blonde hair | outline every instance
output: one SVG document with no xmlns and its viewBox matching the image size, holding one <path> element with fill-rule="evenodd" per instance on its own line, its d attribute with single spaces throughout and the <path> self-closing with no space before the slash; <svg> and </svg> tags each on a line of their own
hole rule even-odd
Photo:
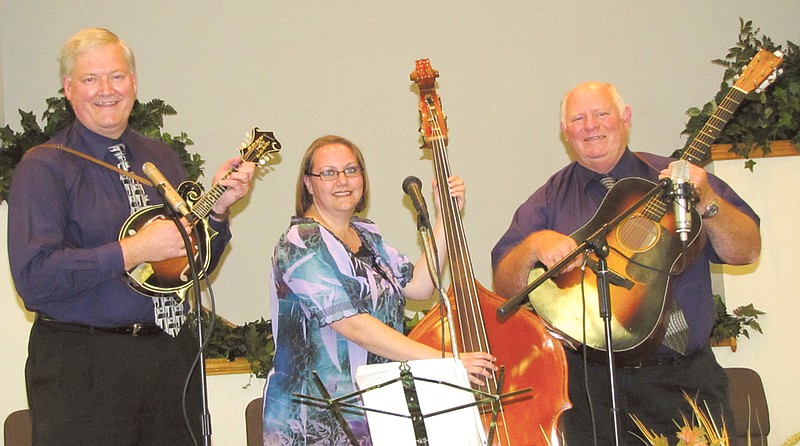
<svg viewBox="0 0 800 446">
<path fill-rule="evenodd" d="M 118 44 L 122 48 L 124 57 L 131 73 L 135 74 L 135 59 L 133 51 L 129 45 L 109 30 L 102 28 L 86 28 L 79 31 L 69 38 L 62 48 L 59 59 L 60 63 L 60 74 L 63 78 L 71 76 L 75 61 L 78 57 L 88 52 L 110 44 Z"/>
<path fill-rule="evenodd" d="M 296 205 L 295 210 L 296 216 L 303 216 L 313 202 L 313 196 L 310 194 L 305 186 L 304 177 L 311 175 L 312 171 L 313 158 L 317 150 L 326 146 L 338 144 L 346 146 L 353 152 L 362 171 L 363 185 L 361 200 L 356 205 L 355 212 L 360 212 L 364 210 L 368 201 L 369 191 L 369 184 L 367 172 L 362 154 L 359 148 L 352 142 L 344 137 L 333 135 L 327 135 L 319 138 L 312 142 L 306 151 L 302 159 L 296 185 Z"/>
</svg>

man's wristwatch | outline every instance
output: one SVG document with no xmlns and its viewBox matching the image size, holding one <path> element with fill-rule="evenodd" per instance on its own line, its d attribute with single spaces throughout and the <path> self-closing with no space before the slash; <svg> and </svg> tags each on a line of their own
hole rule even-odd
<svg viewBox="0 0 800 446">
<path fill-rule="evenodd" d="M 704 220 L 705 219 L 711 218 L 718 214 L 719 210 L 717 199 L 716 196 L 711 202 L 705 209 L 705 210 L 701 216 Z"/>
</svg>

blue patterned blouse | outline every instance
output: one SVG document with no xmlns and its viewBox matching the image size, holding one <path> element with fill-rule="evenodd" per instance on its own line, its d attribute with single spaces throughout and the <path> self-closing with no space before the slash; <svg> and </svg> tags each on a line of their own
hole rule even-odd
<svg viewBox="0 0 800 446">
<path fill-rule="evenodd" d="M 273 370 L 268 378 L 265 390 L 264 439 L 266 445 L 303 445 L 307 444 L 350 445 L 341 426 L 337 423 L 330 410 L 302 402 L 293 393 L 322 397 L 313 380 L 312 372 L 316 371 L 325 387 L 333 398 L 356 391 L 353 378 L 359 365 L 389 362 L 386 358 L 372 354 L 340 335 L 330 327 L 330 323 L 361 313 L 369 314 L 402 333 L 405 298 L 402 290 L 411 279 L 413 265 L 406 256 L 387 245 L 374 222 L 358 217 L 352 217 L 351 224 L 361 238 L 362 246 L 358 253 L 351 252 L 346 245 L 331 232 L 310 218 L 293 217 L 289 227 L 280 239 L 274 250 L 271 290 L 271 302 L 274 337 L 276 347 Z M 361 445 L 371 445 L 366 419 L 361 413 L 352 410 L 344 416 Z"/>
</svg>

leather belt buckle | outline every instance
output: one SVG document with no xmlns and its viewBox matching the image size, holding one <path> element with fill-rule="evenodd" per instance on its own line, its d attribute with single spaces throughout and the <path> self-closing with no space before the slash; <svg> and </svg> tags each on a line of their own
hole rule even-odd
<svg viewBox="0 0 800 446">
<path fill-rule="evenodd" d="M 148 324 L 136 323 L 131 328 L 131 336 L 147 336 L 157 334 L 161 329 L 156 325 L 152 324 Z"/>
</svg>

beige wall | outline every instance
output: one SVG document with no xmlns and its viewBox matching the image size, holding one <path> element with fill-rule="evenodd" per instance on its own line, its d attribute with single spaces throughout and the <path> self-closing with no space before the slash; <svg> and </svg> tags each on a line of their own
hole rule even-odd
<svg viewBox="0 0 800 446">
<path fill-rule="evenodd" d="M 424 179 L 424 192 L 429 195 L 433 163 L 418 148 L 417 95 L 408 78 L 417 58 L 428 57 L 441 75 L 438 86 L 448 118 L 452 170 L 467 179 L 469 194 L 464 220 L 478 280 L 491 287 L 489 251 L 506 227 L 515 208 L 548 176 L 569 161 L 558 134 L 558 105 L 562 94 L 576 83 L 591 78 L 615 82 L 633 110 L 632 148 L 666 154 L 683 145 L 684 110 L 705 103 L 718 89 L 723 70 L 709 62 L 724 55 L 737 38 L 739 16 L 752 20 L 776 41 L 798 41 L 796 18 L 800 16 L 800 4 L 794 0 L 770 1 L 769 6 L 741 0 L 694 2 L 535 2 L 512 0 L 491 2 L 383 1 L 361 2 L 228 1 L 53 2 L 41 0 L 0 0 L 0 103 L 7 122 L 19 129 L 17 109 L 42 113 L 46 98 L 58 94 L 57 55 L 61 44 L 71 33 L 85 26 L 107 26 L 133 45 L 137 56 L 140 99 L 162 98 L 179 111 L 165 122 L 169 133 L 187 132 L 211 171 L 234 152 L 246 132 L 255 126 L 273 131 L 283 145 L 280 161 L 262 175 L 247 203 L 238 207 L 233 224 L 235 238 L 214 281 L 219 314 L 238 323 L 269 317 L 267 289 L 269 253 L 292 213 L 294 182 L 301 153 L 315 137 L 332 132 L 352 138 L 365 152 L 374 192 L 368 214 L 396 246 L 413 256 L 421 254 L 410 204 L 401 191 L 402 179 L 411 174 Z M 789 319 L 796 306 L 782 303 L 789 286 L 774 278 L 797 273 L 797 260 L 776 255 L 790 246 L 776 224 L 785 221 L 770 204 L 759 201 L 762 190 L 781 190 L 781 197 L 791 197 L 798 185 L 762 187 L 763 176 L 786 165 L 781 162 L 759 164 L 753 176 L 736 165 L 718 172 L 742 190 L 765 220 L 765 256 L 751 275 L 726 274 L 726 292 L 732 302 L 753 303 L 770 313 L 762 320 L 766 333 L 741 342 L 738 353 L 719 352 L 724 364 L 752 366 L 766 378 L 773 419 L 771 441 L 777 444 L 800 429 L 793 412 L 800 394 L 785 371 L 798 370 L 797 355 L 782 344 L 798 336 Z M 4 253 L 0 260 L 0 337 L 8 365 L 0 375 L 0 417 L 25 404 L 23 372 L 29 317 L 14 294 Z M 246 401 L 258 395 L 263 382 L 242 376 L 210 379 L 215 444 L 244 444 L 242 416 Z M 769 262 L 783 260 L 781 270 L 762 271 Z M 7 205 L 1 205 L 0 232 L 5 226 Z"/>
</svg>

